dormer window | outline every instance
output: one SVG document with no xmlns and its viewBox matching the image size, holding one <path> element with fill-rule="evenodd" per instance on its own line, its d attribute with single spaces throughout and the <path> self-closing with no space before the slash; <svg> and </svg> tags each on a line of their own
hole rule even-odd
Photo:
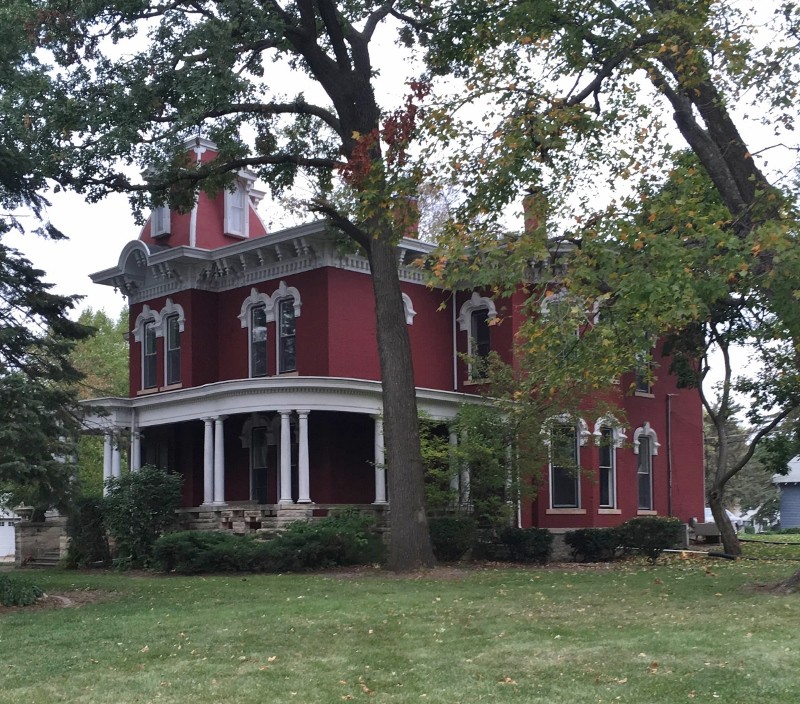
<svg viewBox="0 0 800 704">
<path fill-rule="evenodd" d="M 154 208 L 151 215 L 151 233 L 152 237 L 159 237 L 169 235 L 171 231 L 171 221 L 169 206 L 165 205 Z"/>
<path fill-rule="evenodd" d="M 225 213 L 224 217 L 225 221 L 225 234 L 244 238 L 249 236 L 248 199 L 247 188 L 244 182 L 237 180 L 234 184 L 234 189 L 225 191 L 224 207 Z"/>
</svg>

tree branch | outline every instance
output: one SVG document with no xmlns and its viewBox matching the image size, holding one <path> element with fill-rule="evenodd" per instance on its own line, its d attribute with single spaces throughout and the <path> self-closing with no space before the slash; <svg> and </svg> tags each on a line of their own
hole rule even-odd
<svg viewBox="0 0 800 704">
<path fill-rule="evenodd" d="M 258 114 L 269 115 L 288 114 L 309 115 L 318 117 L 332 128 L 335 132 L 341 136 L 341 125 L 338 119 L 334 114 L 322 107 L 310 104 L 300 99 L 290 103 L 235 103 L 221 109 L 204 111 L 197 119 L 201 120 L 233 114 Z M 172 123 L 175 118 L 167 117 L 153 117 L 150 121 L 160 123 Z"/>
</svg>

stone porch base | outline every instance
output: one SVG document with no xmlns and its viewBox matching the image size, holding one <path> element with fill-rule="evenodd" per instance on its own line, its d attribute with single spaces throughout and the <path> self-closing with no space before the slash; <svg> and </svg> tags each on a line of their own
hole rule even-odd
<svg viewBox="0 0 800 704">
<path fill-rule="evenodd" d="M 215 530 L 230 531 L 236 534 L 244 534 L 255 535 L 280 531 L 288 524 L 297 521 L 309 521 L 325 517 L 347 509 L 353 509 L 375 517 L 378 529 L 385 529 L 388 523 L 388 505 L 360 504 L 345 505 L 339 504 L 314 504 L 262 505 L 249 502 L 233 502 L 220 506 L 206 506 L 183 508 L 179 510 L 181 528 L 185 530 Z"/>
</svg>

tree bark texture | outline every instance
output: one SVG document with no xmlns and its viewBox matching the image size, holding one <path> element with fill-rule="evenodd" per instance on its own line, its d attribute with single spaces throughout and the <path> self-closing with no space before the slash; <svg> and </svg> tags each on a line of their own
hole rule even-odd
<svg viewBox="0 0 800 704">
<path fill-rule="evenodd" d="M 735 531 L 727 515 L 723 502 L 723 486 L 714 485 L 708 492 L 708 503 L 716 524 L 720 531 L 720 535 L 724 551 L 728 554 L 737 556 L 741 554 L 741 547 Z"/>
<path fill-rule="evenodd" d="M 433 566 L 434 562 L 425 510 L 424 473 L 419 441 L 418 423 L 413 366 L 410 343 L 403 308 L 395 247 L 391 243 L 391 237 L 385 234 L 371 241 L 368 254 L 371 268 L 375 303 L 378 344 L 382 380 L 384 420 L 389 497 L 390 542 L 388 568 L 397 571 Z"/>
</svg>

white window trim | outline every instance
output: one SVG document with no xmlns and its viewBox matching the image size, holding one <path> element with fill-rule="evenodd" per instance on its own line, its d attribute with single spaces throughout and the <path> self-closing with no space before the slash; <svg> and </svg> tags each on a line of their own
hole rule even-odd
<svg viewBox="0 0 800 704">
<path fill-rule="evenodd" d="M 402 293 L 402 298 L 403 304 L 406 323 L 408 325 L 413 325 L 413 319 L 417 313 L 414 308 L 413 303 L 410 297 L 407 293 Z"/>
<path fill-rule="evenodd" d="M 605 511 L 617 509 L 618 504 L 617 489 L 617 472 L 618 466 L 616 450 L 622 447 L 626 439 L 626 435 L 619 423 L 611 414 L 607 414 L 597 419 L 593 433 L 595 444 L 599 447 L 602 440 L 602 432 L 604 428 L 610 428 L 612 440 L 610 447 L 611 472 L 610 503 L 605 505 L 600 503 L 598 492 L 598 511 Z M 598 463 L 598 476 L 601 467 Z"/>
<path fill-rule="evenodd" d="M 583 418 L 573 416 L 569 414 L 562 414 L 546 419 L 540 431 L 543 436 L 543 441 L 548 451 L 549 511 L 576 510 L 583 512 L 580 473 L 580 447 L 586 446 L 591 435 L 587 424 Z M 576 454 L 578 473 L 576 478 L 577 492 L 577 505 L 573 507 L 554 507 L 553 503 L 552 458 L 550 454 L 552 429 L 557 425 L 569 425 L 574 427 L 576 431 Z"/>
<path fill-rule="evenodd" d="M 166 338 L 167 332 L 168 319 L 177 316 L 179 333 L 183 333 L 185 326 L 185 316 L 183 307 L 179 304 L 175 304 L 171 298 L 167 298 L 164 307 L 159 311 L 151 309 L 149 305 L 145 304 L 141 312 L 135 320 L 133 332 L 134 341 L 144 346 L 144 332 L 145 324 L 151 321 L 154 325 L 156 340 L 160 337 Z M 142 347 L 141 357 L 142 361 L 141 385 L 144 389 L 144 348 Z M 167 357 L 165 344 L 164 355 L 164 380 L 167 380 Z M 156 387 L 145 387 L 151 389 Z"/>
<path fill-rule="evenodd" d="M 275 348 L 276 374 L 289 374 L 296 373 L 296 358 L 295 361 L 295 369 L 288 372 L 281 372 L 281 345 L 280 322 L 280 306 L 283 301 L 291 301 L 292 297 L 287 296 L 282 298 L 278 298 L 274 303 L 275 335 Z M 294 307 L 295 333 L 295 357 L 297 352 L 296 343 L 296 321 L 298 314 L 299 307 L 296 303 Z"/>
<path fill-rule="evenodd" d="M 470 298 L 462 304 L 457 320 L 459 325 L 459 330 L 465 332 L 469 335 L 471 331 L 471 316 L 474 311 L 484 308 L 488 311 L 487 320 L 494 320 L 497 316 L 496 308 L 494 303 L 490 298 L 480 296 L 477 292 L 473 292 Z"/>
<path fill-rule="evenodd" d="M 639 455 L 639 440 L 642 435 L 648 436 L 651 440 L 651 455 L 654 456 L 658 455 L 658 448 L 661 446 L 657 439 L 657 435 L 648 422 L 645 422 L 642 427 L 637 428 L 634 432 L 633 439 L 633 448 L 634 454 Z"/>
<path fill-rule="evenodd" d="M 150 231 L 151 237 L 156 238 L 166 236 L 171 234 L 171 212 L 168 205 L 154 207 L 151 213 L 150 223 L 151 225 Z"/>
<path fill-rule="evenodd" d="M 252 288 L 250 294 L 243 302 L 238 316 L 242 328 L 248 329 L 248 364 L 249 376 L 252 376 L 251 364 L 252 356 L 250 348 L 251 336 L 251 317 L 250 313 L 252 308 L 263 305 L 265 309 L 266 323 L 275 322 L 280 302 L 287 299 L 293 301 L 295 319 L 300 317 L 302 304 L 300 293 L 296 287 L 288 286 L 284 281 L 280 281 L 277 289 L 270 295 L 259 292 L 256 288 Z M 279 351 L 280 341 L 277 329 L 274 334 L 276 347 L 275 368 L 277 374 L 279 367 Z"/>
<path fill-rule="evenodd" d="M 162 310 L 164 345 L 164 383 L 167 385 L 180 385 L 182 373 L 180 362 L 180 352 L 182 343 L 181 336 L 183 329 L 183 320 L 181 315 L 176 311 L 165 313 L 166 308 Z M 170 319 L 176 319 L 178 323 L 178 339 L 179 345 L 177 349 L 179 354 L 179 379 L 176 381 L 169 381 L 169 336 L 168 331 Z"/>
<path fill-rule="evenodd" d="M 637 460 L 637 508 L 639 512 L 653 510 L 655 505 L 654 486 L 654 469 L 652 457 L 658 455 L 658 448 L 660 444 L 657 439 L 657 435 L 647 421 L 643 425 L 635 430 L 633 438 L 633 449 L 635 455 L 640 455 L 640 438 L 644 436 L 650 439 L 650 445 L 651 449 L 649 461 L 650 503 L 650 508 L 638 508 L 638 488 L 639 464 Z"/>
<path fill-rule="evenodd" d="M 613 432 L 614 447 L 617 449 L 622 448 L 627 439 L 627 436 L 624 428 L 614 416 L 609 414 L 600 417 L 596 420 L 594 430 L 592 434 L 596 445 L 600 444 L 603 426 L 612 428 Z"/>
<path fill-rule="evenodd" d="M 179 332 L 184 332 L 185 324 L 185 316 L 183 307 L 179 304 L 175 304 L 171 298 L 167 298 L 164 307 L 159 311 L 152 310 L 149 305 L 145 304 L 141 313 L 137 316 L 134 326 L 133 332 L 135 341 L 141 343 L 143 340 L 143 331 L 145 323 L 152 320 L 155 324 L 156 333 L 156 337 L 164 337 L 166 333 L 167 318 L 176 315 L 178 316 Z"/>
<path fill-rule="evenodd" d="M 493 301 L 489 298 L 480 296 L 477 292 L 473 292 L 470 298 L 462 304 L 457 320 L 460 331 L 466 332 L 467 336 L 467 356 L 471 359 L 473 355 L 472 320 L 472 315 L 475 311 L 487 309 L 487 321 L 491 326 L 491 321 L 497 318 L 496 308 Z M 467 369 L 467 380 L 474 383 L 472 364 L 468 362 Z"/>
<path fill-rule="evenodd" d="M 251 204 L 250 193 L 256 177 L 250 172 L 243 170 L 237 173 L 237 178 L 232 182 L 233 190 L 226 188 L 224 192 L 224 234 L 244 239 L 249 238 L 249 226 Z M 233 198 L 241 193 L 243 197 L 243 205 L 244 209 L 242 222 L 234 222 L 233 213 Z"/>
</svg>

